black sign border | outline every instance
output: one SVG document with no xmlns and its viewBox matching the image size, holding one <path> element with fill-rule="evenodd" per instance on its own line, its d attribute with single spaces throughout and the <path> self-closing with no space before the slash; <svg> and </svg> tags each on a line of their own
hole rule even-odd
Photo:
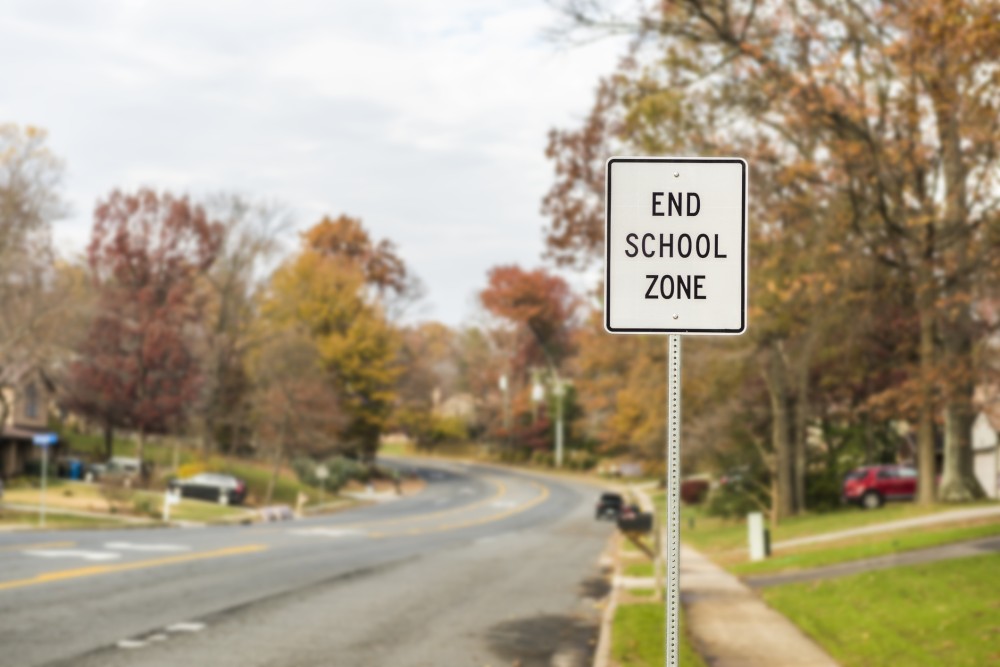
<svg viewBox="0 0 1000 667">
<path fill-rule="evenodd" d="M 606 222 L 605 239 L 605 276 L 604 323 L 606 331 L 613 334 L 687 334 L 740 335 L 746 331 L 748 302 L 747 277 L 748 246 L 747 239 L 747 204 L 748 168 L 746 160 L 739 158 L 690 158 L 620 157 L 613 157 L 606 162 L 606 188 L 605 211 Z M 610 250 L 612 165 L 617 162 L 669 164 L 740 164 L 742 176 L 741 193 L 741 286 L 742 294 L 740 327 L 735 329 L 653 328 L 611 328 L 611 248 Z"/>
</svg>

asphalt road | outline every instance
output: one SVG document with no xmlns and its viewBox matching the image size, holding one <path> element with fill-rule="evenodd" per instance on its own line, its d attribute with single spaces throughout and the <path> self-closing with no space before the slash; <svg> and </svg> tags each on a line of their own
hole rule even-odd
<svg viewBox="0 0 1000 667">
<path fill-rule="evenodd" d="M 250 526 L 0 534 L 0 666 L 69 665 L 76 667 L 238 665 L 242 667 L 377 666 L 573 667 L 589 665 L 600 619 L 596 602 L 607 590 L 598 561 L 612 530 L 612 525 L 593 521 L 592 510 L 598 489 L 489 467 L 420 463 L 418 472 L 429 481 L 426 490 L 416 496 L 325 517 Z"/>
</svg>

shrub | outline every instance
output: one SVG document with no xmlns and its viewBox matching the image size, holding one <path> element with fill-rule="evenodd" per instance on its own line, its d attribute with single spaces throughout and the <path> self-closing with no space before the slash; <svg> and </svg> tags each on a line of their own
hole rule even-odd
<svg viewBox="0 0 1000 667">
<path fill-rule="evenodd" d="M 737 482 L 718 486 L 709 496 L 706 511 L 711 516 L 726 518 L 737 518 L 742 517 L 751 512 L 760 511 L 760 507 L 744 486 Z"/>
<path fill-rule="evenodd" d="M 101 478 L 99 488 L 100 493 L 107 503 L 109 513 L 116 513 L 121 509 L 123 505 L 131 499 L 133 495 L 132 483 L 131 479 L 123 475 L 106 475 Z"/>
<path fill-rule="evenodd" d="M 531 453 L 531 464 L 536 466 L 545 467 L 552 467 L 554 464 L 554 457 L 553 453 L 547 451 L 537 450 Z"/>
<path fill-rule="evenodd" d="M 318 488 L 325 488 L 332 492 L 337 492 L 351 480 L 356 480 L 362 483 L 367 483 L 371 474 L 368 466 L 348 458 L 339 456 L 327 460 L 324 464 L 327 468 L 329 477 L 324 481 L 316 477 L 316 468 L 320 465 L 311 459 L 304 457 L 297 458 L 291 465 L 301 483 Z"/>
<path fill-rule="evenodd" d="M 840 506 L 841 480 L 835 469 L 808 473 L 805 480 L 806 500 L 806 506 L 811 511 L 828 511 L 836 509 Z"/>
<path fill-rule="evenodd" d="M 592 469 L 598 464 L 598 457 L 591 452 L 583 450 L 574 450 L 569 452 L 565 459 L 565 463 L 566 467 L 572 470 L 579 470 L 583 471 Z"/>
<path fill-rule="evenodd" d="M 155 497 L 147 495 L 137 495 L 132 502 L 134 514 L 156 517 L 160 517 L 160 512 L 157 507 Z"/>
</svg>

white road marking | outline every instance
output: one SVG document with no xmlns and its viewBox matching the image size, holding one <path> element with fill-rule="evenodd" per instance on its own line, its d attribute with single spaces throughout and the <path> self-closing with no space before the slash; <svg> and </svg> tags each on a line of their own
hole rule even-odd
<svg viewBox="0 0 1000 667">
<path fill-rule="evenodd" d="M 474 495 L 475 493 L 474 489 L 473 489 L 469 487 L 463 487 L 458 491 L 462 495 Z"/>
<path fill-rule="evenodd" d="M 121 558 L 121 554 L 107 551 L 93 551 L 73 549 L 61 549 L 57 550 L 27 550 L 23 552 L 24 554 L 46 558 L 78 558 L 90 561 L 103 561 L 116 560 Z"/>
<path fill-rule="evenodd" d="M 498 508 L 509 508 L 518 506 L 518 503 L 516 501 L 506 500 L 502 500 L 491 503 L 491 507 Z"/>
<path fill-rule="evenodd" d="M 166 631 L 170 633 L 194 633 L 202 631 L 206 626 L 206 624 L 198 622 L 180 622 L 171 625 L 166 628 Z"/>
<path fill-rule="evenodd" d="M 316 528 L 306 528 L 290 529 L 289 533 L 293 535 L 306 536 L 329 537 L 341 537 L 361 534 L 357 530 L 334 528 L 314 527 Z"/>
<path fill-rule="evenodd" d="M 141 648 L 146 646 L 146 642 L 137 640 L 126 639 L 121 641 L 117 642 L 117 647 L 123 649 L 134 649 Z"/>
<path fill-rule="evenodd" d="M 146 641 L 151 642 L 157 642 L 166 641 L 169 637 L 165 634 L 161 633 L 157 633 L 146 637 Z"/>
<path fill-rule="evenodd" d="M 124 542 L 109 542 L 104 544 L 105 548 L 110 550 L 123 551 L 158 552 L 177 552 L 190 551 L 191 547 L 182 545 L 170 544 L 147 544 Z"/>
</svg>

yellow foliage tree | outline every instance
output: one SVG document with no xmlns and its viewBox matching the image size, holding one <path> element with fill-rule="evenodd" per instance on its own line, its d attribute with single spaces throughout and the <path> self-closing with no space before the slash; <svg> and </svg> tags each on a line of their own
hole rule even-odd
<svg viewBox="0 0 1000 667">
<path fill-rule="evenodd" d="M 340 405 L 346 416 L 346 426 L 341 430 L 339 448 L 369 461 L 374 458 L 381 433 L 387 421 L 395 396 L 394 386 L 399 373 L 396 361 L 398 344 L 396 331 L 390 325 L 378 304 L 366 296 L 364 275 L 355 265 L 307 248 L 276 271 L 261 305 L 262 318 L 277 328 L 300 327 L 313 342 L 329 381 L 339 397 Z"/>
</svg>

